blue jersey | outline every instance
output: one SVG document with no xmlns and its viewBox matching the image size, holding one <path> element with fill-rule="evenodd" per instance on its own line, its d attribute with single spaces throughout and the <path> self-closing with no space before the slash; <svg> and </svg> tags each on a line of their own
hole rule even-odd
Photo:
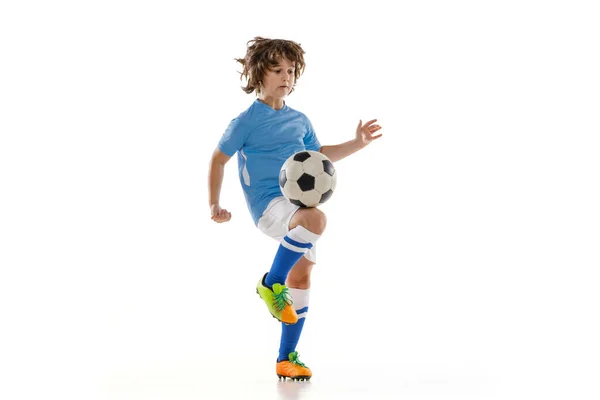
<svg viewBox="0 0 600 400">
<path fill-rule="evenodd" d="M 237 152 L 239 176 L 247 204 L 255 224 L 257 224 L 268 204 L 274 198 L 282 195 L 278 180 L 280 170 L 285 161 L 294 153 L 305 150 L 319 151 L 321 147 L 310 122 L 304 114 L 291 108 L 284 104 L 282 109 L 276 110 L 256 99 L 248 109 L 232 120 L 218 144 L 218 150 L 231 157 Z"/>
</svg>

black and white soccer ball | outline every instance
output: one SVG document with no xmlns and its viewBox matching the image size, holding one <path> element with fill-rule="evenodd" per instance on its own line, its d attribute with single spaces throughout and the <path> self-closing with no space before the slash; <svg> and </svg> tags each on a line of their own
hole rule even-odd
<svg viewBox="0 0 600 400">
<path fill-rule="evenodd" d="M 292 203 L 301 207 L 315 207 L 328 201 L 335 190 L 337 177 L 336 171 L 333 164 L 328 157 L 319 152 L 306 150 L 294 154 L 288 158 L 281 168 L 279 176 L 279 185 L 284 196 Z"/>
</svg>

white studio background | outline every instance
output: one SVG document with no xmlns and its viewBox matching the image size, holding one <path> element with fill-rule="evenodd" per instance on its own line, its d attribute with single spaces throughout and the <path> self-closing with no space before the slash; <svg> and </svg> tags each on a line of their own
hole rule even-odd
<svg viewBox="0 0 600 400">
<path fill-rule="evenodd" d="M 5 1 L 0 9 L 0 392 L 5 399 L 31 398 L 33 393 L 64 398 L 241 398 L 579 398 L 599 398 L 600 352 L 598 318 L 600 193 L 599 186 L 600 71 L 598 14 L 591 1 L 417 2 L 217 2 L 206 7 L 192 1 L 146 2 L 128 0 L 96 2 Z M 244 56 L 246 42 L 257 35 L 298 40 L 306 51 L 307 70 L 287 103 L 309 116 L 323 145 L 351 140 L 359 119 L 378 118 L 384 138 L 338 164 L 338 191 L 324 207 L 329 225 L 319 244 L 319 262 L 314 270 L 311 307 L 298 350 L 316 374 L 309 386 L 277 385 L 274 367 L 280 331 L 254 292 L 255 281 L 269 268 L 277 244 L 253 227 L 239 184 L 235 158 L 227 165 L 221 204 L 233 213 L 232 222 L 218 225 L 210 221 L 206 185 L 209 158 L 227 124 L 254 99 L 242 92 L 234 58 Z"/>
</svg>

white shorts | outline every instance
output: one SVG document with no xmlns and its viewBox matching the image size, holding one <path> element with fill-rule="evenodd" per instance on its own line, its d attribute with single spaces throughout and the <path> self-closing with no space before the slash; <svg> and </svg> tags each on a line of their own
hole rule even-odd
<svg viewBox="0 0 600 400">
<path fill-rule="evenodd" d="M 289 231 L 289 224 L 293 216 L 300 207 L 293 204 L 283 196 L 275 198 L 270 202 L 260 218 L 257 226 L 266 235 L 280 242 Z M 314 246 L 306 252 L 304 256 L 311 262 L 316 263 L 316 245 L 312 245 Z"/>
</svg>

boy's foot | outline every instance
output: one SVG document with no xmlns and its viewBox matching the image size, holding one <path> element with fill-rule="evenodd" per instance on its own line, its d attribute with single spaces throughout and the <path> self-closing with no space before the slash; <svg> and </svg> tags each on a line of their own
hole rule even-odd
<svg viewBox="0 0 600 400">
<path fill-rule="evenodd" d="M 273 317 L 286 324 L 295 324 L 298 320 L 296 312 L 292 305 L 293 303 L 291 296 L 286 286 L 276 283 L 273 285 L 273 289 L 268 288 L 264 281 L 266 274 L 259 281 L 257 285 L 256 290 L 259 295 L 266 304 Z"/>
<path fill-rule="evenodd" d="M 277 362 L 276 367 L 276 372 L 279 378 L 284 380 L 287 378 L 294 380 L 310 380 L 312 373 L 310 369 L 303 363 L 298 359 L 299 355 L 296 351 L 289 354 L 289 360 Z"/>
</svg>

